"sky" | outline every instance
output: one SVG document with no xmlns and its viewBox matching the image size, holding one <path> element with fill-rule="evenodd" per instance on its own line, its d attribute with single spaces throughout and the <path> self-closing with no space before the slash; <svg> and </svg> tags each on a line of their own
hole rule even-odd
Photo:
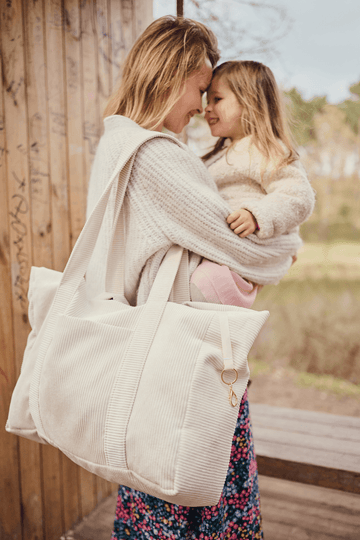
<svg viewBox="0 0 360 540">
<path fill-rule="evenodd" d="M 329 103 L 338 103 L 350 97 L 348 87 L 360 80 L 360 0 L 262 0 L 264 3 L 284 6 L 291 21 L 291 28 L 283 38 L 277 42 L 278 56 L 269 59 L 256 55 L 247 54 L 243 59 L 257 60 L 266 63 L 272 70 L 280 86 L 285 89 L 296 86 L 306 100 L 316 96 L 327 96 Z M 231 10 L 223 8 L 222 14 L 230 10 L 232 20 L 246 20 L 249 14 L 248 8 L 237 4 L 236 0 L 216 0 L 217 7 L 231 5 Z M 154 19 L 166 14 L 176 14 L 176 0 L 154 0 Z M 185 3 L 185 16 L 191 16 L 186 11 Z"/>
</svg>

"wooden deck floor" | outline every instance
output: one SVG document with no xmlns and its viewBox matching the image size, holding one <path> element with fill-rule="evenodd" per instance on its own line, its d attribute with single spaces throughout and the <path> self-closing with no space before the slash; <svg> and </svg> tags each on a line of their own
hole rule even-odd
<svg viewBox="0 0 360 540">
<path fill-rule="evenodd" d="M 263 521 L 264 535 L 264 540 L 360 540 L 360 495 L 282 480 L 268 477 L 260 476 L 260 489 Z"/>
<path fill-rule="evenodd" d="M 261 476 L 260 481 L 260 487 L 264 533 L 264 540 L 360 540 L 360 496 L 353 494 Z M 113 494 L 99 505 L 95 510 L 72 531 L 62 536 L 62 540 L 106 540 L 110 539 L 116 504 L 116 494 Z"/>
</svg>

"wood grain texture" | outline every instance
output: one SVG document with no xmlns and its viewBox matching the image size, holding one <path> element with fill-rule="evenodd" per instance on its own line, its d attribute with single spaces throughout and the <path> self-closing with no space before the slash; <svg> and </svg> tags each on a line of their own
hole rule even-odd
<svg viewBox="0 0 360 540">
<path fill-rule="evenodd" d="M 82 38 L 81 42 L 82 52 L 82 78 L 83 94 L 82 98 L 84 114 L 83 127 L 83 136 L 85 144 L 84 151 L 84 169 L 87 180 L 89 179 L 92 162 L 94 157 L 101 130 L 100 123 L 98 85 L 98 57 L 96 27 L 96 7 L 91 0 L 84 0 L 81 4 L 81 9 L 80 13 L 81 19 L 81 32 Z"/>
<path fill-rule="evenodd" d="M 47 128 L 48 120 L 47 92 L 46 54 L 45 47 L 45 25 L 43 3 L 39 2 L 32 4 L 23 1 L 24 11 L 26 74 L 27 113 L 28 121 L 29 147 L 30 186 L 31 216 L 32 264 L 36 266 L 52 267 L 52 227 L 51 204 L 51 189 L 49 165 L 49 149 Z"/>
<path fill-rule="evenodd" d="M 61 0 L 44 0 L 45 12 L 46 55 L 47 71 L 48 130 L 50 163 L 49 167 L 51 183 L 52 232 L 53 246 L 53 269 L 63 271 L 70 253 L 70 221 L 67 176 L 67 150 L 66 146 L 67 122 L 65 92 L 65 85 L 64 30 L 64 14 Z"/>
<path fill-rule="evenodd" d="M 360 496 L 315 486 L 304 485 L 268 477 L 260 476 L 259 481 L 262 517 L 263 519 L 264 537 L 269 540 L 358 540 L 360 527 Z"/>
<path fill-rule="evenodd" d="M 251 404 L 251 413 L 256 453 L 261 474 L 300 482 L 307 483 L 360 494 L 360 419 L 307 411 L 289 409 L 257 404 Z"/>
<path fill-rule="evenodd" d="M 129 0 L 7 0 L 0 3 L 0 45 L 1 49 L 0 84 L 0 395 L 1 404 L 0 421 L 5 424 L 12 391 L 19 374 L 29 330 L 27 292 L 31 264 L 62 270 L 85 221 L 87 183 L 93 158 L 102 127 L 101 113 L 106 100 L 121 72 L 121 65 L 134 40 L 137 12 L 144 20 L 144 8 Z M 0 495 L 3 502 L 0 509 L 0 538 L 6 540 L 53 540 L 92 510 L 97 502 L 114 490 L 115 485 L 98 478 L 78 467 L 55 449 L 4 433 L 0 440 Z"/>
<path fill-rule="evenodd" d="M 129 8 L 126 8 L 124 2 L 110 2 L 109 8 L 110 30 L 110 49 L 109 53 L 110 57 L 110 77 L 111 93 L 117 86 L 121 79 L 123 65 L 127 52 L 130 48 L 133 40 L 132 13 L 132 4 L 130 4 Z"/>
<path fill-rule="evenodd" d="M 84 124 L 82 98 L 83 94 L 82 85 L 81 29 L 80 20 L 80 9 L 78 0 L 64 0 L 65 15 L 65 52 L 66 74 L 66 97 L 67 119 L 67 135 L 68 169 L 67 173 L 69 193 L 71 235 L 71 247 L 73 247 L 80 233 L 85 222 L 86 206 L 86 188 L 87 184 L 85 175 L 84 156 L 83 123 Z"/>
<path fill-rule="evenodd" d="M 12 334 L 14 342 L 14 355 L 12 359 L 18 376 L 22 361 L 22 357 L 29 330 L 27 311 L 27 288 L 32 258 L 29 173 L 27 115 L 25 82 L 26 78 L 24 52 L 24 20 L 21 0 L 15 0 L 11 2 L 1 3 L 2 26 L 1 30 L 3 60 L 4 114 L 6 130 L 7 193 L 8 199 L 9 253 L 11 265 L 12 319 Z M 41 503 L 42 497 L 40 467 L 40 451 L 38 446 L 25 441 L 19 441 L 19 467 L 22 521 L 21 526 L 23 540 L 34 540 L 43 536 L 42 520 L 43 516 Z"/>
<path fill-rule="evenodd" d="M 11 277 L 9 247 L 9 228 L 8 219 L 9 213 L 6 177 L 7 178 L 6 156 L 8 151 L 6 146 L 4 108 L 3 95 L 5 90 L 3 86 L 2 67 L 0 62 L 0 199 L 2 203 L 0 215 L 0 352 L 0 420 L 1 426 L 5 426 L 11 395 L 11 391 L 15 383 L 16 377 L 14 360 L 14 350 L 12 326 Z M 0 538 L 21 538 L 21 526 L 20 503 L 21 499 L 19 470 L 18 466 L 19 458 L 18 439 L 14 436 L 1 436 L 0 441 L 0 499 L 2 503 L 0 507 Z M 2 20 L 1 16 L 0 21 L 0 36 Z"/>
<path fill-rule="evenodd" d="M 134 21 L 135 39 L 137 39 L 144 31 L 147 27 L 153 20 L 153 8 L 152 3 L 147 0 L 134 0 L 134 3 L 136 15 L 133 19 Z"/>
<path fill-rule="evenodd" d="M 95 45 L 97 49 L 98 59 L 98 90 L 99 108 L 98 112 L 99 116 L 99 120 L 100 132 L 102 132 L 102 119 L 105 106 L 110 95 L 111 87 L 111 49 L 110 26 L 110 9 L 107 0 L 97 0 L 97 5 L 95 21 L 95 33 L 96 41 Z"/>
</svg>

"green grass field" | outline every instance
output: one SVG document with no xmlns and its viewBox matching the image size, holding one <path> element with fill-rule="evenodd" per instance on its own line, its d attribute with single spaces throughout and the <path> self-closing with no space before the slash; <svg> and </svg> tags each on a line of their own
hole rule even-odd
<svg viewBox="0 0 360 540">
<path fill-rule="evenodd" d="M 278 286 L 266 286 L 259 294 L 253 307 L 257 310 L 266 309 L 270 311 L 270 316 L 253 347 L 251 353 L 254 362 L 280 365 L 307 374 L 344 380 L 356 385 L 360 385 L 360 270 L 359 245 L 355 243 L 339 243 L 335 244 L 313 244 L 305 245 L 297 261 L 285 279 Z M 322 380 L 321 384 L 336 387 L 337 382 L 330 378 Z M 303 376 L 301 384 L 315 384 L 315 378 Z"/>
</svg>

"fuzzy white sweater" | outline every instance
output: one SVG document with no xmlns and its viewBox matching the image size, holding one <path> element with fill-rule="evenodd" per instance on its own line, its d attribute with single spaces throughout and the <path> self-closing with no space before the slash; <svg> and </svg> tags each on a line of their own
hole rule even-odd
<svg viewBox="0 0 360 540">
<path fill-rule="evenodd" d="M 302 244 L 297 234 L 282 235 L 278 238 L 260 239 L 254 234 L 242 240 L 227 226 L 226 219 L 231 210 L 219 193 L 215 183 L 202 161 L 185 146 L 170 136 L 148 141 L 142 145 L 136 156 L 126 193 L 123 207 L 125 226 L 125 296 L 132 305 L 145 303 L 161 261 L 172 244 L 179 244 L 190 251 L 190 274 L 198 265 L 201 257 L 227 266 L 244 278 L 262 284 L 276 283 L 285 275 L 291 264 L 291 256 Z M 95 205 L 109 180 L 124 147 L 124 141 L 137 138 L 141 128 L 130 119 L 116 115 L 104 119 L 105 129 L 98 146 L 92 168 L 88 194 L 88 216 Z M 111 230 L 111 217 L 106 217 L 87 274 L 92 290 L 98 292 L 104 291 L 106 255 L 109 249 Z"/>
<path fill-rule="evenodd" d="M 207 161 L 206 164 L 217 185 L 220 193 L 233 210 L 245 209 L 251 212 L 257 221 L 259 229 L 256 233 L 258 238 L 267 239 L 298 230 L 298 226 L 310 216 L 314 208 L 315 200 L 314 192 L 311 186 L 304 169 L 298 160 L 287 166 L 277 169 L 275 160 L 267 161 L 255 145 L 251 143 L 251 136 L 243 138 L 231 147 L 227 144 L 225 148 Z"/>
</svg>

